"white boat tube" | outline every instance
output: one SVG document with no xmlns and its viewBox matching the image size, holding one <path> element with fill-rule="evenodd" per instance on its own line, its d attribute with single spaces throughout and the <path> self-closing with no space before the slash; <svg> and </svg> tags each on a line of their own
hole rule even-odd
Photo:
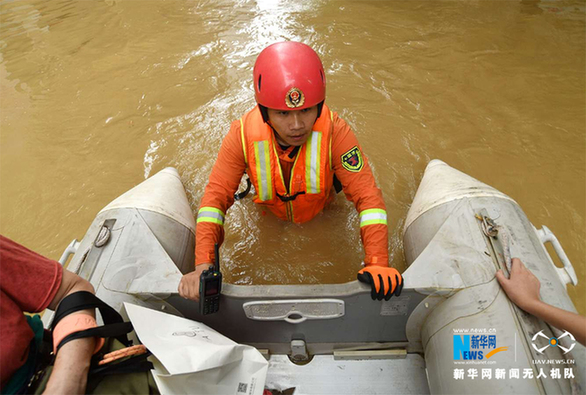
<svg viewBox="0 0 586 395">
<path fill-rule="evenodd" d="M 537 352 L 533 344 L 538 341 L 534 336 L 540 332 L 553 339 L 560 332 L 514 306 L 501 289 L 495 277 L 496 270 L 502 269 L 507 273 L 506 256 L 509 249 L 511 257 L 520 257 L 541 282 L 541 298 L 552 305 L 571 311 L 576 311 L 567 293 L 565 285 L 558 273 L 561 269 L 568 279 L 572 277 L 573 269 L 567 259 L 564 269 L 556 268 L 548 254 L 537 232 L 517 203 L 509 197 L 438 160 L 433 160 L 428 165 L 407 217 L 404 233 L 404 249 L 409 268 L 405 274 L 407 285 L 428 296 L 412 314 L 408 323 L 407 333 L 411 347 L 418 347 L 425 356 L 431 393 L 531 393 L 564 394 L 583 393 L 586 362 L 584 347 L 571 340 L 572 354 L 565 354 L 560 347 L 546 347 L 542 353 Z M 463 333 L 468 330 L 488 332 L 495 336 L 497 348 L 506 348 L 487 359 L 462 360 L 460 342 L 476 332 Z M 507 379 L 481 379 L 480 374 L 483 368 L 504 371 Z M 522 377 L 525 370 L 530 370 L 534 378 L 508 379 L 509 373 L 517 371 Z M 468 377 L 468 369 L 476 369 L 479 375 L 477 381 Z M 467 376 L 463 379 L 455 379 L 458 369 L 464 369 Z M 573 378 L 564 377 L 565 369 L 571 369 Z M 561 379 L 552 376 L 552 369 L 561 373 Z M 491 349 L 482 348 L 486 353 Z"/>
</svg>

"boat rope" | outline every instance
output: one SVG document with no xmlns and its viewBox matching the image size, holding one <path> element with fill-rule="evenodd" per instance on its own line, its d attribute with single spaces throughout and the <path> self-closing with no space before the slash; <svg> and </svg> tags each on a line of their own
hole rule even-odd
<svg viewBox="0 0 586 395">
<path fill-rule="evenodd" d="M 497 227 L 498 235 L 500 239 L 503 249 L 503 253 L 506 267 L 510 275 L 512 268 L 512 261 L 510 249 L 510 240 L 509 235 L 507 231 L 504 226 L 498 225 Z"/>
</svg>

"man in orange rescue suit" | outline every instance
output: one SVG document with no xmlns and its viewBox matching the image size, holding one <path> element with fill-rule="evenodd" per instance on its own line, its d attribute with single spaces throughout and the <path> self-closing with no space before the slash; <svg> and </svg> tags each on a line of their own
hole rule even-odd
<svg viewBox="0 0 586 395">
<path fill-rule="evenodd" d="M 372 299 L 387 300 L 393 295 L 399 296 L 403 286 L 403 279 L 397 270 L 388 266 L 388 233 L 386 208 L 380 191 L 354 134 L 346 122 L 328 108 L 325 102 L 325 76 L 322 64 L 317 54 L 307 45 L 295 42 L 280 42 L 265 48 L 257 58 L 253 72 L 255 95 L 258 106 L 233 123 L 223 142 L 203 197 L 197 218 L 195 271 L 183 276 L 179 286 L 180 296 L 195 300 L 199 300 L 199 281 L 201 273 L 209 268 L 214 260 L 214 245 L 223 243 L 225 213 L 232 204 L 243 173 L 247 173 L 256 191 L 253 202 L 266 206 L 280 219 L 297 223 L 309 221 L 321 211 L 335 196 L 335 185 L 340 183 L 347 198 L 353 202 L 359 214 L 361 236 L 365 252 L 365 267 L 358 272 L 358 279 L 371 285 Z"/>
</svg>

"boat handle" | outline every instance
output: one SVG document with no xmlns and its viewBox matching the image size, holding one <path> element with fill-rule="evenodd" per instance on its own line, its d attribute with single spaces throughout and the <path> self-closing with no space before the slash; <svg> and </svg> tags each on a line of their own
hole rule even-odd
<svg viewBox="0 0 586 395">
<path fill-rule="evenodd" d="M 298 324 L 303 322 L 307 320 L 307 317 L 305 316 L 300 312 L 292 312 L 289 314 L 284 318 L 282 319 L 287 322 L 293 324 Z"/>
<path fill-rule="evenodd" d="M 563 265 L 563 268 L 558 268 L 554 263 L 554 267 L 557 271 L 560 278 L 564 284 L 572 283 L 575 287 L 578 283 L 578 279 L 572 264 L 566 254 L 559 241 L 555 235 L 547 226 L 543 225 L 542 229 L 536 230 L 538 237 L 543 244 L 550 242 Z"/>
<path fill-rule="evenodd" d="M 78 239 L 74 239 L 66 248 L 61 256 L 61 257 L 58 262 L 63 266 L 64 266 L 71 255 L 76 253 L 78 248 L 80 244 L 81 243 L 76 240 Z"/>
</svg>

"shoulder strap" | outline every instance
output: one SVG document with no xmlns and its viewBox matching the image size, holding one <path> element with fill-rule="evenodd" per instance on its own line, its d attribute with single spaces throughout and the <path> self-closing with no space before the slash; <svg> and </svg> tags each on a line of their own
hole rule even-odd
<svg viewBox="0 0 586 395">
<path fill-rule="evenodd" d="M 240 192 L 236 192 L 234 195 L 234 199 L 236 200 L 240 200 L 247 196 L 249 193 L 251 189 L 252 184 L 251 183 L 250 177 L 247 177 L 246 181 L 247 185 L 246 189 L 244 191 Z"/>
</svg>

